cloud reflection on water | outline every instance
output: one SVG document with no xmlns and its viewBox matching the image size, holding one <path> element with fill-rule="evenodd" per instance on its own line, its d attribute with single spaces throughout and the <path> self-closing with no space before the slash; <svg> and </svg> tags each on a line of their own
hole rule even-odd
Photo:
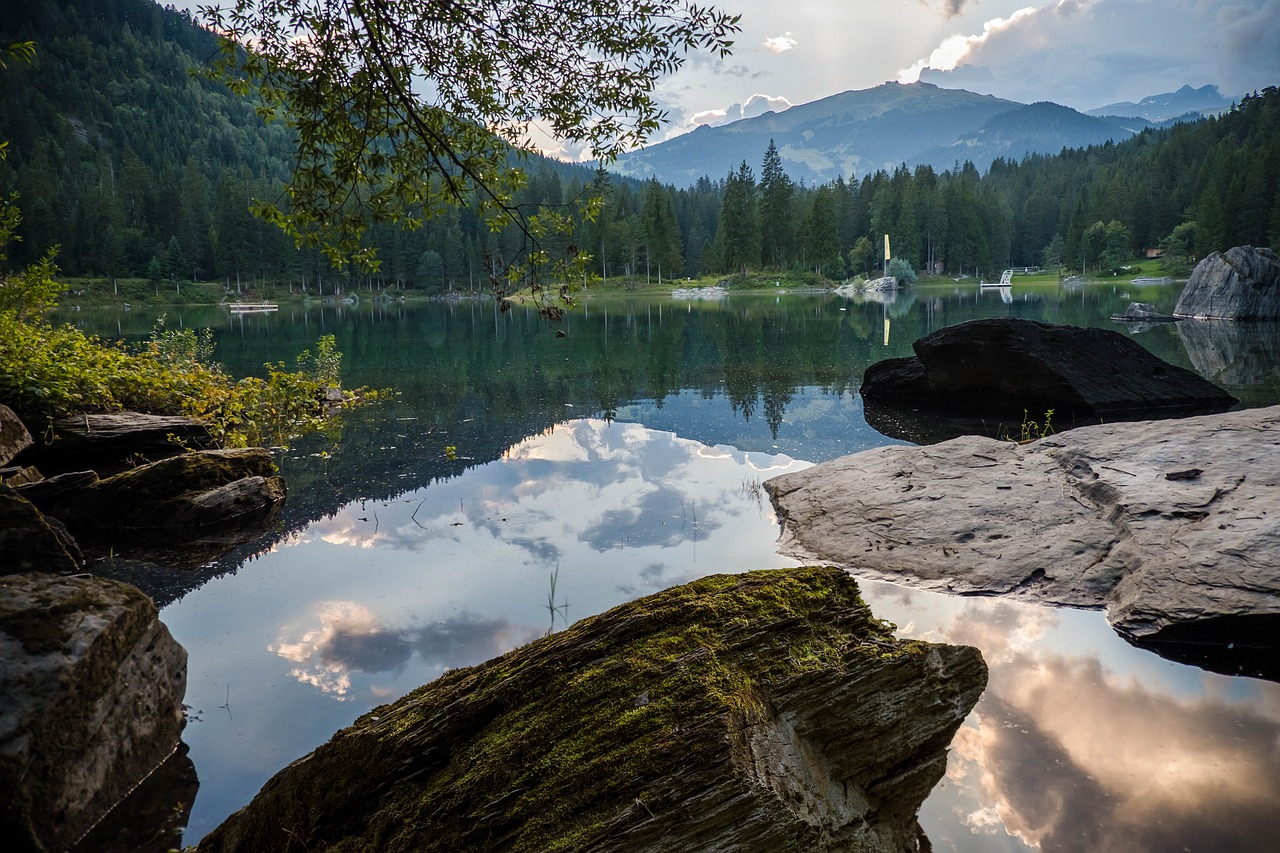
<svg viewBox="0 0 1280 853">
<path fill-rule="evenodd" d="M 1256 850 L 1270 847 L 1280 830 L 1280 685 L 1201 674 L 1199 692 L 1180 691 L 1145 674 L 1121 674 L 1104 665 L 1096 654 L 1070 654 L 1044 647 L 1039 641 L 1056 627 L 1055 610 L 998 603 L 981 619 L 959 616 L 942 632 L 949 641 L 979 646 L 992 667 L 988 689 L 955 740 L 947 779 L 977 805 L 957 817 L 977 835 L 1008 833 L 1029 846 L 1048 851 Z"/>
<path fill-rule="evenodd" d="M 315 524 L 279 551 L 296 550 L 293 560 L 316 570 L 309 587 L 318 598 L 291 618 L 269 650 L 293 664 L 290 676 L 341 702 L 357 698 L 363 686 L 376 697 L 433 679 L 443 668 L 470 665 L 506 651 L 570 620 L 716 570 L 742 570 L 795 564 L 777 557 L 754 567 L 732 557 L 736 552 L 767 553 L 774 538 L 771 513 L 743 486 L 747 479 L 804 466 L 788 457 L 715 448 L 636 425 L 585 419 L 566 423 L 511 447 L 501 459 L 391 501 L 354 503 Z M 723 562 L 712 568 L 697 567 L 699 546 Z M 557 578 L 554 618 L 548 605 L 551 574 Z"/>
<path fill-rule="evenodd" d="M 759 500 L 758 483 L 772 473 L 805 465 L 788 458 L 713 447 L 635 425 L 581 419 L 516 445 L 501 460 L 470 470 L 463 476 L 375 506 L 353 505 L 311 527 L 297 547 L 329 550 L 298 555 L 312 573 L 315 599 L 282 630 L 271 651 L 291 664 L 291 676 L 325 696 L 369 706 L 432 679 L 444 668 L 475 664 L 546 632 L 550 573 L 558 575 L 555 604 L 570 603 L 569 620 L 707 573 L 792 565 L 772 551 L 777 526 L 769 503 Z M 864 592 L 878 616 L 898 620 L 905 635 L 978 646 L 991 667 L 990 687 L 955 741 L 948 774 L 921 818 L 937 850 L 1080 850 L 1259 849 L 1280 833 L 1280 685 L 1216 676 L 1166 662 L 1125 645 L 1099 615 L 997 600 L 957 598 L 865 581 Z M 928 818 L 929 810 L 951 816 L 941 824 Z"/>
</svg>

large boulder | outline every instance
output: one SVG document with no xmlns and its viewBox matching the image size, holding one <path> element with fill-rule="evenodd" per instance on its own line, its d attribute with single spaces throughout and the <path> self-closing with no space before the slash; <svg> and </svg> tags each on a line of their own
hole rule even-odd
<svg viewBox="0 0 1280 853">
<path fill-rule="evenodd" d="M 43 515 L 32 503 L 7 486 L 0 485 L 0 575 L 34 571 L 57 573 L 77 571 L 83 558 L 75 541 L 60 523 Z"/>
<path fill-rule="evenodd" d="M 206 426 L 198 421 L 184 416 L 147 414 L 135 412 L 114 412 L 68 416 L 41 425 L 40 432 L 51 435 L 53 440 L 29 450 L 23 457 L 47 474 L 90 469 L 104 477 L 143 463 L 179 455 L 190 449 L 206 449 L 216 446 Z"/>
<path fill-rule="evenodd" d="M 58 517 L 74 532 L 141 532 L 174 531 L 185 535 L 191 531 L 233 525 L 253 526 L 274 515 L 285 498 L 285 488 L 269 452 L 261 448 L 199 451 L 163 459 L 98 481 L 85 474 L 76 475 L 78 486 L 58 488 L 59 478 L 25 487 L 21 491 L 48 515 Z"/>
<path fill-rule="evenodd" d="M 1201 260 L 1193 271 L 1174 309 L 1174 316 L 1203 319 L 1264 320 L 1280 320 L 1280 260 L 1272 249 L 1241 246 L 1222 252 L 1214 252 Z"/>
<path fill-rule="evenodd" d="M 183 724 L 182 702 L 186 679 L 186 653 L 158 619 L 155 605 L 137 589 L 117 582 L 83 576 L 65 577 L 33 573 L 0 577 L 0 692 L 4 697 L 0 726 L 0 829 L 7 851 L 66 851 L 136 785 L 175 752 Z"/>
<path fill-rule="evenodd" d="M 894 411 L 927 410 L 924 420 L 953 419 L 959 426 L 945 438 L 971 431 L 973 424 L 984 423 L 989 437 L 1026 415 L 1039 421 L 1048 410 L 1054 410 L 1053 422 L 1061 427 L 1090 422 L 1143 419 L 1222 411 L 1237 402 L 1230 394 L 1194 373 L 1161 360 L 1132 339 L 1111 330 L 1064 326 L 1014 318 L 992 318 L 972 321 L 940 329 L 914 342 L 915 357 L 884 360 L 867 368 L 860 391 L 874 415 L 891 422 Z M 914 440 L 918 437 L 908 433 L 896 436 Z"/>
<path fill-rule="evenodd" d="M 709 577 L 616 608 L 481 665 L 450 672 L 396 702 L 376 709 L 270 780 L 252 802 L 203 839 L 198 851 L 410 850 L 785 851 L 928 849 L 915 817 L 919 804 L 945 771 L 947 745 L 986 684 L 986 666 L 975 648 L 899 641 L 861 602 L 855 581 L 837 569 L 814 568 Z"/>
<path fill-rule="evenodd" d="M 928 447 L 886 447 L 844 457 L 765 482 L 783 524 L 782 551 L 798 558 L 831 561 L 859 574 L 960 594 L 1003 595 L 1077 607 L 1105 607 L 1110 623 L 1125 636 L 1177 656 L 1176 650 L 1217 656 L 1214 668 L 1280 678 L 1280 512 L 1280 406 L 1178 420 L 1086 426 L 1024 445 L 971 435 Z"/>
</svg>

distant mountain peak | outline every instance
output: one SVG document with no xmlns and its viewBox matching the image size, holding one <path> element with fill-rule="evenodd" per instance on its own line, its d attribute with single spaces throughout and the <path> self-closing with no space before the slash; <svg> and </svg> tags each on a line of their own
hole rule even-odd
<svg viewBox="0 0 1280 853">
<path fill-rule="evenodd" d="M 997 158 L 1019 159 L 1028 154 L 1057 154 L 1060 150 L 1125 139 L 1149 123 L 1138 119 L 1120 120 L 1090 117 L 1049 100 L 1028 105 L 962 89 L 947 89 L 925 81 L 906 83 L 889 81 L 871 88 L 841 92 L 776 113 L 768 113 L 715 127 L 708 126 L 621 156 L 613 168 L 627 177 L 651 178 L 679 186 L 690 185 L 702 177 L 719 178 L 743 161 L 758 166 L 771 139 L 776 145 L 785 171 L 795 180 L 817 185 L 838 178 L 859 179 L 876 171 L 927 164 L 941 170 L 956 165 L 957 153 L 983 171 Z"/>
<path fill-rule="evenodd" d="M 1208 115 L 1220 113 L 1230 107 L 1232 99 L 1223 96 L 1216 85 L 1208 84 L 1198 88 L 1185 84 L 1175 91 L 1148 96 L 1137 102 L 1119 102 L 1089 110 L 1087 114 L 1093 116 L 1139 117 L 1158 123 L 1189 114 Z"/>
</svg>

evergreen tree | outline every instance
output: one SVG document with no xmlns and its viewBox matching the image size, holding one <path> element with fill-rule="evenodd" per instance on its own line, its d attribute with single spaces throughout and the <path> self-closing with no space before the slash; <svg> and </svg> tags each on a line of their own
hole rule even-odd
<svg viewBox="0 0 1280 853">
<path fill-rule="evenodd" d="M 746 273 L 749 268 L 757 266 L 760 258 L 760 237 L 756 201 L 756 186 L 753 173 L 746 162 L 742 161 L 736 173 L 731 171 L 726 178 L 716 243 L 722 271 L 734 273 Z"/>
<path fill-rule="evenodd" d="M 844 279 L 844 262 L 841 255 L 839 237 L 839 225 L 834 188 L 829 185 L 823 185 L 814 192 L 813 203 L 805 223 L 806 249 L 806 267 L 819 275 L 834 279 Z"/>
<path fill-rule="evenodd" d="M 772 138 L 765 153 L 761 171 L 759 220 L 762 240 L 762 263 L 767 267 L 780 270 L 786 268 L 791 260 L 794 237 L 793 211 L 795 188 L 790 179 L 783 170 L 780 156 Z"/>
</svg>

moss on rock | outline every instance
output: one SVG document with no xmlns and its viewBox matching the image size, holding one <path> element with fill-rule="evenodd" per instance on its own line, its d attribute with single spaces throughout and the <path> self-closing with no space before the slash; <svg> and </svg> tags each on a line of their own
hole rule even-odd
<svg viewBox="0 0 1280 853">
<path fill-rule="evenodd" d="M 916 837 L 915 809 L 945 767 L 945 746 L 985 684 L 985 667 L 977 650 L 898 641 L 861 601 L 853 578 L 835 569 L 812 568 L 704 578 L 615 608 L 479 666 L 457 670 L 365 716 L 271 780 L 254 801 L 201 842 L 199 850 L 438 850 L 729 849 L 742 850 L 841 849 L 864 835 L 876 850 Z M 915 779 L 909 796 L 900 783 L 911 764 L 928 766 L 924 787 Z M 871 755 L 834 754 L 868 738 Z M 900 826 L 881 827 L 878 812 L 891 813 Z M 898 748 L 884 753 L 880 740 Z"/>
</svg>

